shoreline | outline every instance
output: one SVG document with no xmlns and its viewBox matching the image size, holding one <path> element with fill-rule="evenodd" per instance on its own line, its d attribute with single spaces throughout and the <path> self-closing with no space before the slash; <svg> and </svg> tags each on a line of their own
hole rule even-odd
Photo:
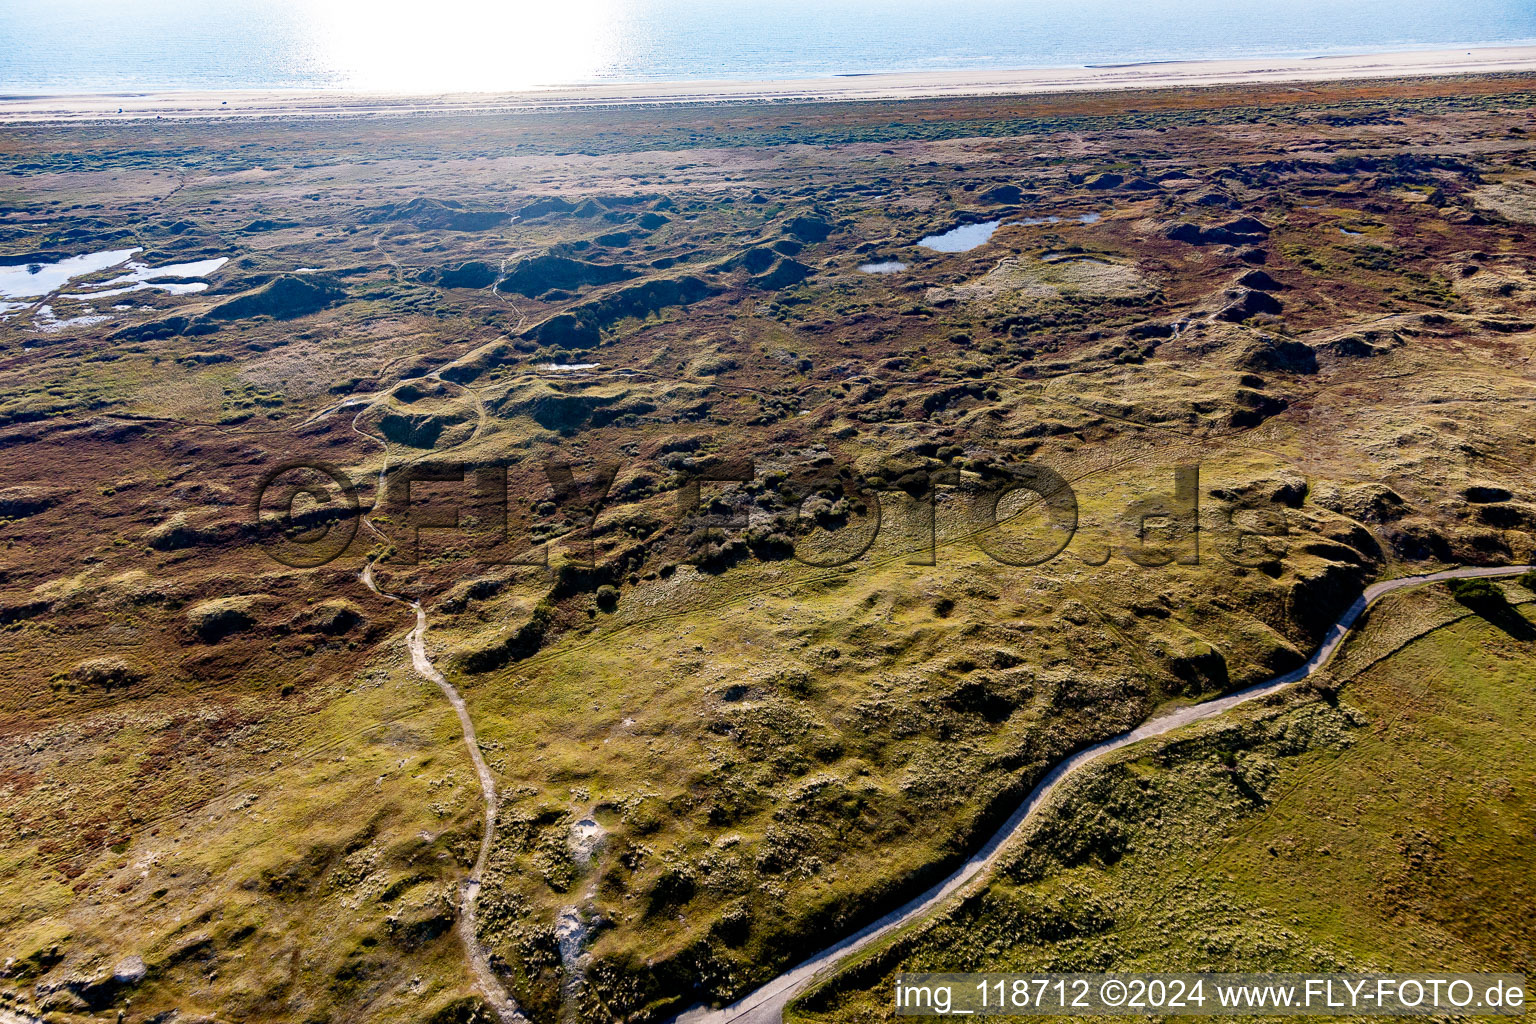
<svg viewBox="0 0 1536 1024">
<path fill-rule="evenodd" d="M 21 122 L 319 116 L 373 116 L 397 114 L 464 114 L 653 105 L 863 101 L 1000 96 L 1249 84 L 1506 73 L 1536 73 L 1536 45 L 1509 45 L 1328 56 L 1148 62 L 1063 68 L 1003 69 L 857 74 L 767 81 L 721 80 L 564 86 L 497 93 L 453 93 L 414 95 L 316 90 L 201 90 L 20 96 L 0 96 L 0 122 Z"/>
</svg>

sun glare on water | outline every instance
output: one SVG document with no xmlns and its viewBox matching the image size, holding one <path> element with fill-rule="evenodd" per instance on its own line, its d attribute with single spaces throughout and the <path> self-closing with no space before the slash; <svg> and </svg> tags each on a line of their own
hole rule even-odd
<svg viewBox="0 0 1536 1024">
<path fill-rule="evenodd" d="M 398 0 L 321 0 L 305 7 L 314 29 L 308 35 L 323 50 L 315 55 L 344 88 L 383 92 L 498 91 L 590 81 L 611 64 L 619 50 L 621 8 L 617 0 L 568 0 L 561 2 L 461 0 L 428 4 Z"/>
</svg>

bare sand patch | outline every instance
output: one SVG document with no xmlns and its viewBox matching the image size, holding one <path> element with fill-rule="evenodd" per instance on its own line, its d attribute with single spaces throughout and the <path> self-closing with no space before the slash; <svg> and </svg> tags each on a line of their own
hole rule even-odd
<svg viewBox="0 0 1536 1024">
<path fill-rule="evenodd" d="M 1536 225 L 1536 183 L 1527 181 L 1481 186 L 1472 193 L 1473 202 L 1480 209 L 1511 221 Z"/>
<path fill-rule="evenodd" d="M 1038 258 L 1010 257 L 1002 259 L 994 268 L 979 278 L 956 286 L 931 289 L 927 297 L 934 302 L 1003 302 L 1028 304 L 1053 301 L 1074 296 L 1115 299 L 1134 298 L 1153 294 L 1157 288 L 1134 265 L 1086 254 L 1056 254 Z"/>
</svg>

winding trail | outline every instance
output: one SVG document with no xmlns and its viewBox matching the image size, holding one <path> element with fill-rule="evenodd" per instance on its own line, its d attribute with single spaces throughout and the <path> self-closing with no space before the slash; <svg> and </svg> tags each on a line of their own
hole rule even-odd
<svg viewBox="0 0 1536 1024">
<path fill-rule="evenodd" d="M 497 815 L 497 800 L 494 779 L 481 754 L 474 726 L 464 701 L 456 689 L 432 663 L 425 650 L 426 614 L 418 601 L 385 592 L 378 587 L 373 577 L 373 562 L 369 561 L 359 577 L 366 587 L 381 597 L 409 605 L 415 612 L 416 625 L 406 637 L 414 671 L 436 683 L 458 716 L 468 751 L 478 777 L 485 806 L 484 825 L 479 853 L 463 886 L 461 897 L 461 911 L 456 929 L 481 993 L 503 1024 L 523 1023 L 526 1019 L 489 964 L 488 956 L 477 938 L 477 904 L 482 878 L 492 847 Z"/>
<path fill-rule="evenodd" d="M 1006 846 L 1073 772 L 1112 752 L 1193 723 L 1216 717 L 1238 706 L 1276 692 L 1309 677 L 1330 659 L 1367 608 L 1385 595 L 1407 587 L 1453 579 L 1505 576 L 1532 570 L 1530 565 L 1462 568 L 1380 582 L 1368 587 L 1330 629 L 1316 652 L 1298 669 L 1215 700 L 1178 709 L 1125 733 L 1089 746 L 1057 764 L 1034 788 L 1004 824 L 958 870 L 932 888 L 762 986 L 735 1003 L 721 1009 L 696 1006 L 674 1018 L 671 1024 L 780 1024 L 786 1005 L 816 982 L 826 979 L 841 963 L 890 934 L 930 914 L 958 890 L 997 865 Z"/>
<path fill-rule="evenodd" d="M 1131 730 L 1078 751 L 1052 768 L 1008 819 L 959 869 L 934 887 L 722 1009 L 695 1006 L 674 1018 L 668 1024 L 780 1024 L 787 1004 L 846 961 L 888 935 L 932 913 L 953 894 L 996 865 L 1007 845 L 1070 775 L 1087 764 L 1123 747 L 1213 717 L 1307 678 L 1328 661 L 1369 606 L 1387 594 L 1406 587 L 1452 579 L 1511 575 L 1530 570 L 1532 566 L 1460 568 L 1386 581 L 1369 586 L 1330 629 L 1317 651 L 1298 669 L 1213 701 L 1178 709 Z M 484 872 L 492 848 L 497 815 L 495 781 L 482 757 L 471 717 L 460 693 L 432 663 L 425 650 L 426 614 L 419 601 L 380 590 L 374 578 L 372 556 L 358 578 L 373 594 L 411 607 L 417 622 L 406 638 L 414 672 L 437 685 L 459 717 L 466 745 L 480 783 L 486 813 L 480 851 L 463 886 L 457 931 L 477 987 L 503 1024 L 527 1024 L 527 1020 L 493 969 L 477 937 L 477 904 Z M 374 509 L 381 506 L 387 482 L 389 444 L 359 427 L 363 414 L 407 381 L 403 380 L 376 394 L 349 398 L 319 411 L 300 424 L 301 429 L 337 412 L 362 406 L 350 424 L 354 433 L 384 446 L 385 456 L 378 475 Z M 479 437 L 489 416 L 478 390 L 441 376 L 457 359 L 419 378 L 461 387 L 475 402 L 478 422 L 466 444 Z M 610 368 L 596 373 L 580 372 L 579 377 L 636 376 L 669 379 L 663 375 L 636 368 Z M 490 292 L 519 315 L 518 330 L 526 323 L 526 314 L 499 292 L 507 260 L 502 260 Z M 366 514 L 360 520 L 376 538 L 389 542 Z M 386 254 L 399 280 L 404 270 Z"/>
<path fill-rule="evenodd" d="M 427 618 L 420 601 L 381 590 L 374 578 L 374 557 L 370 555 L 358 579 L 377 596 L 411 607 L 415 615 L 415 625 L 405 638 L 415 673 L 436 684 L 458 716 L 468 754 L 476 772 L 484 804 L 484 822 L 478 855 L 462 886 L 457 932 L 478 990 L 502 1024 L 528 1024 L 526 1018 L 489 963 L 489 957 L 477 936 L 477 906 L 485 868 L 492 849 L 498 811 L 495 781 L 481 753 L 474 724 L 462 696 L 429 659 L 425 645 Z M 386 441 L 361 429 L 358 422 L 378 400 L 378 395 L 345 401 L 321 411 L 305 422 L 304 426 L 341 409 L 362 405 L 349 426 L 356 434 L 380 444 L 385 450 L 375 487 L 374 510 L 382 506 L 388 479 L 389 449 Z M 470 441 L 479 435 L 488 415 L 477 392 L 457 384 L 473 397 L 479 419 Z M 388 539 L 371 520 L 371 515 L 362 515 L 360 520 L 375 537 L 387 544 Z M 430 379 L 445 383 L 440 369 L 417 379 Z M 389 392 L 407 382 L 402 381 L 390 387 Z"/>
</svg>

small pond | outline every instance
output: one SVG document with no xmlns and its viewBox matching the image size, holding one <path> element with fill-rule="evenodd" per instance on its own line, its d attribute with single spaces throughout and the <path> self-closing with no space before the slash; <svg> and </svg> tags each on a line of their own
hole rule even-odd
<svg viewBox="0 0 1536 1024">
<path fill-rule="evenodd" d="M 1013 221 L 994 220 L 960 225 L 945 232 L 924 237 L 917 242 L 919 246 L 943 253 L 956 253 L 969 251 L 986 243 L 1000 226 L 1037 226 L 1062 223 L 1064 218 L 1054 215 L 1039 217 L 1031 217 Z M 1100 213 L 1090 212 L 1067 219 L 1071 222 L 1082 224 L 1093 224 L 1103 219 Z"/>
<path fill-rule="evenodd" d="M 25 310 L 33 310 L 34 327 L 48 333 L 107 322 L 114 317 L 95 313 L 88 306 L 83 315 L 66 318 L 58 317 L 50 304 L 38 302 L 53 296 L 84 302 L 152 290 L 178 296 L 196 294 L 209 288 L 208 282 L 196 279 L 208 277 L 229 262 L 228 256 L 154 267 L 131 258 L 143 250 L 137 247 L 71 256 L 51 261 L 35 261 L 0 266 L 0 319 L 7 319 Z M 115 268 L 121 272 L 104 280 L 94 277 Z M 120 304 L 115 310 L 132 308 Z M 77 291 L 62 291 L 72 285 Z"/>
<path fill-rule="evenodd" d="M 919 240 L 917 245 L 935 251 L 947 253 L 956 253 L 968 251 L 986 243 L 1002 224 L 1001 219 L 960 225 L 942 233 L 926 236 Z"/>
<path fill-rule="evenodd" d="M 103 271 L 123 263 L 142 249 L 132 248 L 80 255 L 46 263 L 37 262 L 0 267 L 0 297 L 11 299 L 38 299 L 53 293 L 76 278 Z"/>
</svg>

